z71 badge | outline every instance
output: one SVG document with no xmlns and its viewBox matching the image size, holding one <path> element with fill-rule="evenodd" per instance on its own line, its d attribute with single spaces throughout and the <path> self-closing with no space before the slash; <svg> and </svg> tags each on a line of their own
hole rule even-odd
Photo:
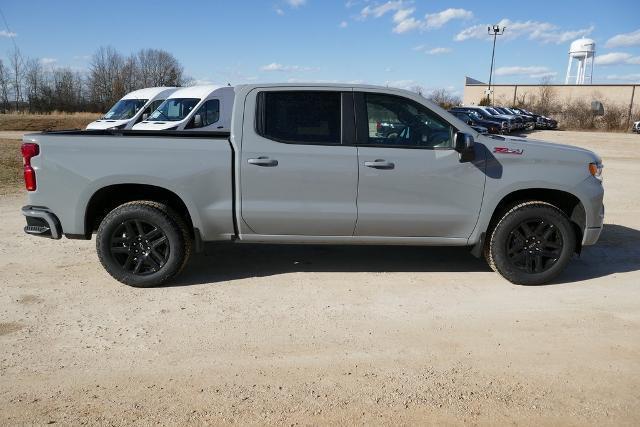
<svg viewBox="0 0 640 427">
<path fill-rule="evenodd" d="M 525 152 L 524 151 L 523 149 L 513 149 L 506 147 L 495 147 L 494 149 L 494 153 L 507 154 L 521 155 Z"/>
</svg>

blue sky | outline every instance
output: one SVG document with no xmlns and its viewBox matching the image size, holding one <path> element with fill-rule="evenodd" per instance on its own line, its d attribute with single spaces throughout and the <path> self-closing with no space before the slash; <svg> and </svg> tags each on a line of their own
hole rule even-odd
<svg viewBox="0 0 640 427">
<path fill-rule="evenodd" d="M 583 35 L 597 41 L 597 60 L 593 82 L 640 82 L 640 10 L 636 1 L 496 1 L 450 2 L 440 1 L 292 0 L 144 1 L 113 1 L 106 2 L 74 1 L 3 0 L 0 6 L 10 28 L 0 23 L 0 57 L 6 57 L 14 40 L 25 56 L 40 58 L 48 66 L 68 66 L 80 70 L 88 70 L 91 54 L 101 45 L 110 45 L 125 54 L 147 47 L 162 48 L 174 54 L 183 64 L 188 75 L 200 82 L 227 83 L 302 81 L 358 82 L 403 87 L 420 85 L 428 89 L 444 87 L 461 92 L 465 75 L 486 81 L 489 73 L 491 40 L 486 34 L 486 25 L 501 22 L 507 27 L 504 35 L 497 40 L 495 82 L 535 83 L 545 76 L 563 83 L 568 59 L 567 53 L 570 42 Z"/>
</svg>

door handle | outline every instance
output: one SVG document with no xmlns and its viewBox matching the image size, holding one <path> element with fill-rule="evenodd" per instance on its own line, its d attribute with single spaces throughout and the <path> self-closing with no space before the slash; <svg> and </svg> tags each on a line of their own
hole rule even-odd
<svg viewBox="0 0 640 427">
<path fill-rule="evenodd" d="M 262 157 L 248 159 L 248 163 L 253 165 L 269 167 L 274 167 L 278 165 L 278 161 L 274 159 L 270 159 L 267 157 L 262 156 Z"/>
<path fill-rule="evenodd" d="M 394 169 L 395 165 L 393 162 L 390 162 L 383 159 L 377 159 L 374 161 L 366 161 L 364 162 L 364 166 L 377 169 Z"/>
</svg>

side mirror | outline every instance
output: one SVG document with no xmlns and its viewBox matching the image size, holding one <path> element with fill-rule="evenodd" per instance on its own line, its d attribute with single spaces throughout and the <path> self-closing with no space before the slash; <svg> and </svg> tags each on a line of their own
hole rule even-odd
<svg viewBox="0 0 640 427">
<path fill-rule="evenodd" d="M 142 121 L 148 120 L 147 119 L 149 116 L 149 114 L 147 113 L 143 113 L 142 116 Z"/>
<path fill-rule="evenodd" d="M 475 142 L 472 135 L 461 132 L 457 132 L 455 136 L 455 144 L 454 148 L 460 155 L 460 162 L 467 162 L 471 161 L 475 159 L 475 148 L 474 150 Z"/>
<path fill-rule="evenodd" d="M 193 126 L 195 128 L 203 127 L 202 126 L 202 117 L 200 114 L 196 114 L 194 117 Z"/>
</svg>

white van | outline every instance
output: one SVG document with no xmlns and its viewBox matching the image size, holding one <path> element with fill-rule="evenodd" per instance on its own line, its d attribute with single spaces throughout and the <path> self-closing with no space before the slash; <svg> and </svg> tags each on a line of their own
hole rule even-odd
<svg viewBox="0 0 640 427">
<path fill-rule="evenodd" d="M 104 116 L 88 125 L 86 129 L 130 129 L 137 123 L 147 118 L 151 112 L 155 111 L 160 104 L 170 95 L 179 88 L 173 87 L 153 87 L 137 90 L 129 93 L 116 103 Z"/>
<path fill-rule="evenodd" d="M 231 114 L 233 106 L 234 94 L 234 87 L 204 86 L 194 86 L 179 89 L 173 93 L 145 120 L 135 125 L 132 130 L 176 130 L 199 131 L 230 131 Z"/>
</svg>

